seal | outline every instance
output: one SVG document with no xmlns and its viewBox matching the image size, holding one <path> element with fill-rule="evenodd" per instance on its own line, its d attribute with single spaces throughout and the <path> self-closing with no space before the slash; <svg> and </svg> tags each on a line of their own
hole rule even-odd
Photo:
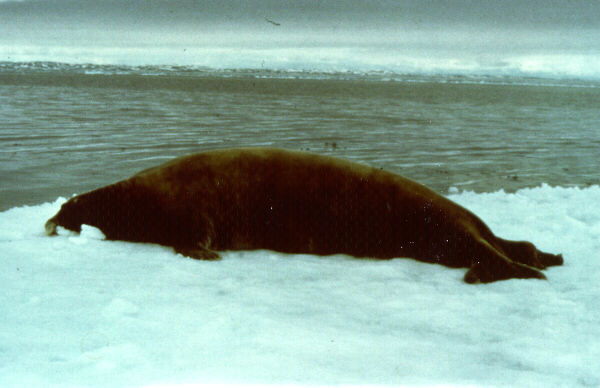
<svg viewBox="0 0 600 388">
<path fill-rule="evenodd" d="M 79 233 L 82 223 L 99 228 L 109 240 L 155 243 L 172 247 L 179 253 L 197 259 L 219 259 L 218 251 L 265 249 L 288 253 L 303 253 L 319 255 L 344 254 L 359 257 L 386 259 L 403 257 L 453 267 L 469 268 L 464 278 L 467 283 L 489 282 L 512 278 L 546 278 L 540 270 L 563 263 L 563 256 L 538 251 L 532 243 L 511 241 L 499 238 L 473 213 L 422 185 L 399 175 L 342 159 L 310 153 L 268 148 L 239 148 L 204 152 L 175 159 L 162 165 L 145 170 L 125 180 L 71 198 L 45 225 L 47 234 L 56 234 L 57 225 Z"/>
</svg>

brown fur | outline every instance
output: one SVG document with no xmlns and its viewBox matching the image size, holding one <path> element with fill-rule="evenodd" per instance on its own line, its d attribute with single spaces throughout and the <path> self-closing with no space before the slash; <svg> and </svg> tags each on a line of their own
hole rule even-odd
<svg viewBox="0 0 600 388">
<path fill-rule="evenodd" d="M 545 278 L 539 269 L 562 264 L 562 256 L 540 252 L 531 243 L 507 241 L 496 237 L 482 221 L 472 213 L 422 185 L 401 176 L 344 160 L 308 153 L 265 148 L 249 148 L 212 151 L 184 157 L 141 172 L 126 180 L 71 198 L 46 225 L 48 233 L 53 234 L 57 225 L 76 231 L 84 224 L 95 226 L 102 230 L 108 239 L 156 243 L 173 247 L 179 252 L 195 258 L 216 259 L 220 250 L 269 249 L 282 252 L 324 255 L 342 253 L 360 257 L 387 258 L 404 257 L 456 267 L 471 268 L 465 276 L 466 282 L 487 282 L 515 277 L 526 278 Z"/>
</svg>

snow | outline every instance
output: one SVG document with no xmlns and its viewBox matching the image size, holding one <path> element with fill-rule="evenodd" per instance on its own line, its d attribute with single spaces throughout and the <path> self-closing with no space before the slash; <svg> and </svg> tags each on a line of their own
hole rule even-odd
<svg viewBox="0 0 600 388">
<path fill-rule="evenodd" d="M 0 295 L 0 386 L 121 387 L 208 384 L 261 384 L 312 385 L 477 386 L 580 387 L 600 385 L 600 258 L 600 187 L 568 188 L 544 186 L 511 192 L 482 193 L 450 191 L 450 198 L 477 213 L 500 237 L 531 240 L 542 250 L 564 254 L 566 265 L 545 270 L 548 281 L 514 279 L 483 285 L 469 285 L 461 282 L 465 271 L 400 258 L 390 261 L 356 260 L 342 255 L 323 258 L 309 255 L 286 255 L 268 251 L 226 252 L 220 262 L 196 261 L 175 254 L 171 249 L 155 245 L 105 241 L 101 232 L 89 226 L 79 235 L 61 229 L 57 238 L 44 236 L 44 222 L 58 210 L 64 198 L 37 206 L 13 208 L 0 214 L 0 280 L 3 291 Z"/>
</svg>

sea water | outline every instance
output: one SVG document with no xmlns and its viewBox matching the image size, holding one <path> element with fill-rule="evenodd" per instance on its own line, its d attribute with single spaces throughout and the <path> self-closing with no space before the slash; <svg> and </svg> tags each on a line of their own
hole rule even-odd
<svg viewBox="0 0 600 388">
<path fill-rule="evenodd" d="M 410 74 L 381 71 L 338 71 L 251 69 L 216 69 L 194 66 L 153 66 L 70 64 L 51 62 L 5 62 L 0 65 L 0 211 L 22 204 L 34 204 L 90 190 L 128 177 L 138 171 L 178 156 L 212 149 L 247 146 L 269 146 L 322 153 L 364 163 L 412 178 L 444 194 L 452 187 L 479 192 L 508 191 L 541 185 L 586 187 L 598 183 L 598 162 L 600 155 L 600 83 L 593 79 L 494 75 Z"/>
</svg>

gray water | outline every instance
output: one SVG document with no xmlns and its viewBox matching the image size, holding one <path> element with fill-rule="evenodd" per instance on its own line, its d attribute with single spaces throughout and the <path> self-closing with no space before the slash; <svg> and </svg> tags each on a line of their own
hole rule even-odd
<svg viewBox="0 0 600 388">
<path fill-rule="evenodd" d="M 0 70 L 0 210 L 27 204 L 35 204 L 86 191 L 128 177 L 138 171 L 177 156 L 210 149 L 244 146 L 272 146 L 323 153 L 362 162 L 407 176 L 445 194 L 450 187 L 480 192 L 510 191 L 542 184 L 583 187 L 599 183 L 600 131 L 600 89 L 598 85 L 566 80 L 520 79 L 469 79 L 427 76 L 417 78 L 362 75 L 334 75 L 272 73 L 156 71 L 149 69 L 127 69 L 120 71 L 88 71 L 38 66 L 24 71 L 11 64 Z"/>
</svg>

